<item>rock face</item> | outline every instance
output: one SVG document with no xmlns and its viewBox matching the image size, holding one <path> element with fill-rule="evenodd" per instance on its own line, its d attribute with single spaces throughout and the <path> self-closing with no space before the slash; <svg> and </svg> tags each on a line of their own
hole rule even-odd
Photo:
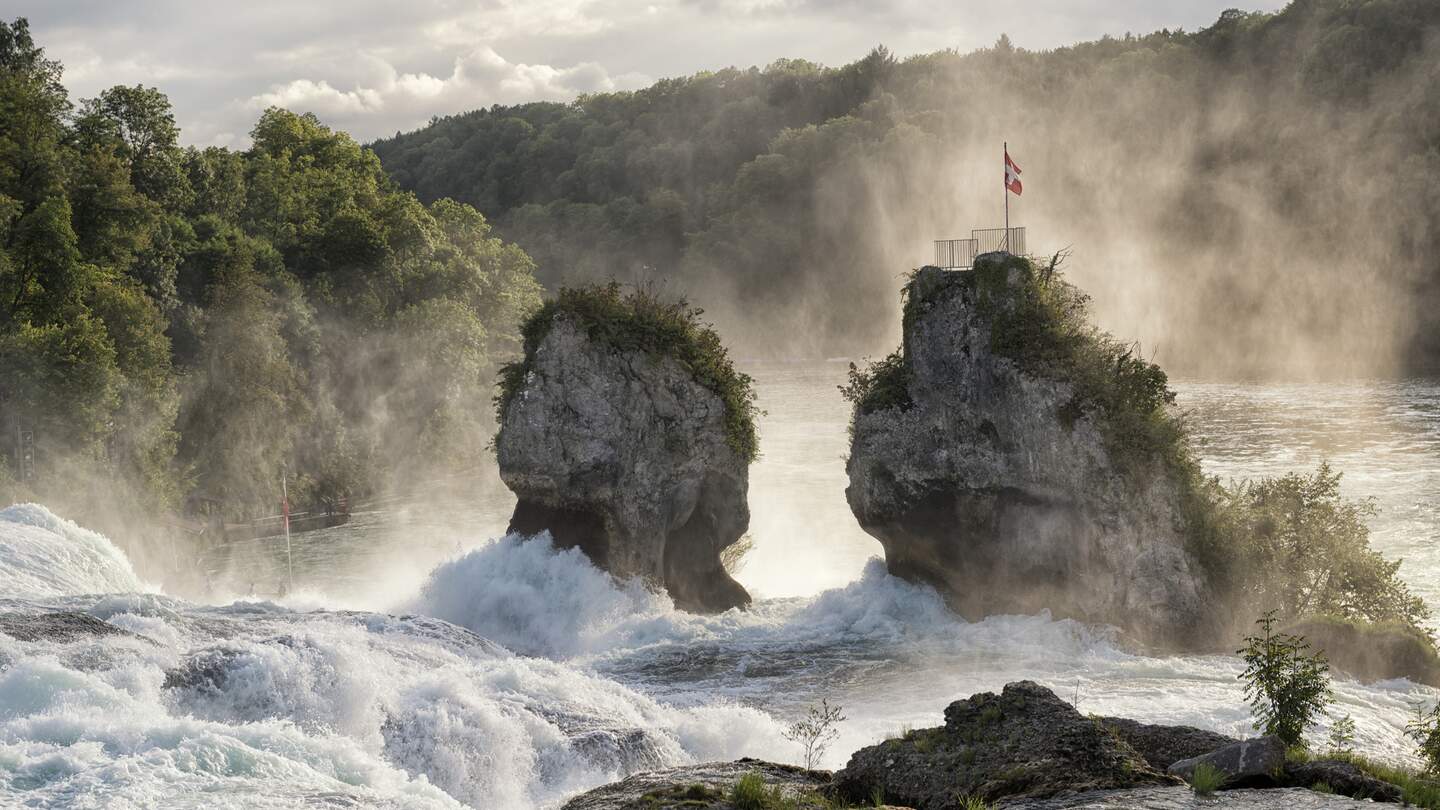
<svg viewBox="0 0 1440 810">
<path fill-rule="evenodd" d="M 1216 628 L 1205 617 L 1209 592 L 1200 564 L 1186 551 L 1177 485 L 1164 475 L 1122 476 L 1108 453 L 1094 411 L 1077 399 L 1073 382 L 1026 371 L 992 341 L 995 312 L 1005 312 L 1038 281 L 1030 263 L 1005 254 L 984 254 L 968 272 L 923 267 L 907 285 L 903 351 L 905 402 L 869 411 L 855 408 L 846 497 L 861 526 L 884 545 L 888 569 L 897 576 L 934 585 L 968 618 L 1051 609 L 1056 615 L 1121 626 L 1142 642 L 1171 647 L 1200 647 L 1212 643 Z"/>
<path fill-rule="evenodd" d="M 1187 726 L 1148 725 L 1124 718 L 1105 717 L 1100 719 L 1105 727 L 1133 748 L 1157 771 L 1164 772 L 1174 763 L 1180 760 L 1200 756 L 1239 741 L 1223 734 Z"/>
<path fill-rule="evenodd" d="M 1268 786 L 1281 780 L 1286 761 L 1286 747 L 1276 736 L 1265 736 L 1257 738 L 1235 742 L 1205 754 L 1177 761 L 1171 764 L 1166 772 L 1189 782 L 1199 766 L 1208 765 L 1220 772 L 1224 777 L 1220 789 L 1249 785 Z"/>
<path fill-rule="evenodd" d="M 1179 784 L 1179 780 L 1155 770 L 1134 750 L 1106 729 L 1100 721 L 1085 717 L 1046 688 L 1028 680 L 1007 685 L 1001 694 L 980 693 L 945 708 L 945 726 L 917 731 L 853 753 L 846 767 L 835 774 L 834 791 L 839 797 L 854 802 L 866 802 L 879 791 L 887 801 L 924 810 L 956 810 L 970 797 L 992 802 L 1001 798 L 1044 797 L 1083 791 Z"/>
<path fill-rule="evenodd" d="M 749 594 L 724 571 L 719 552 L 739 539 L 748 527 L 748 462 L 726 443 L 724 402 L 673 358 L 617 349 L 591 338 L 569 318 L 560 316 L 537 347 L 528 373 L 506 409 L 496 445 L 501 477 L 519 499 L 509 529 L 528 535 L 548 529 L 559 547 L 579 546 L 594 564 L 621 578 L 640 577 L 665 588 L 683 610 L 720 611 L 749 603 Z"/>
<path fill-rule="evenodd" d="M 755 773 L 763 779 L 767 788 L 794 802 L 794 810 L 826 810 L 830 805 L 818 795 L 828 785 L 830 773 L 750 759 L 688 766 L 634 775 L 621 781 L 592 790 L 567 802 L 561 810 L 663 810 L 669 808 L 685 808 L 689 810 L 731 810 L 735 806 L 728 800 L 731 788 L 745 775 Z"/>
</svg>

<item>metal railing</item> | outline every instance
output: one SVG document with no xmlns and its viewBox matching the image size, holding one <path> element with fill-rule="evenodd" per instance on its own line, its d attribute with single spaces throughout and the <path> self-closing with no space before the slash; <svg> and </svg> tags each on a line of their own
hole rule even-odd
<svg viewBox="0 0 1440 810">
<path fill-rule="evenodd" d="M 1009 233 L 1007 238 L 1007 228 L 972 230 L 971 237 L 977 241 L 978 245 L 977 255 L 983 253 L 1003 250 L 1015 255 L 1026 255 L 1025 232 L 1025 227 L 1008 228 Z"/>
<path fill-rule="evenodd" d="M 976 239 L 957 239 L 955 240 L 936 240 L 935 245 L 935 265 L 942 268 L 969 268 L 978 252 Z"/>
<path fill-rule="evenodd" d="M 962 269 L 971 267 L 976 257 L 984 253 L 1003 250 L 1016 255 L 1024 255 L 1026 251 L 1025 227 L 1009 228 L 1008 237 L 1006 228 L 972 230 L 970 239 L 935 240 L 935 266 L 950 269 L 958 268 Z"/>
</svg>

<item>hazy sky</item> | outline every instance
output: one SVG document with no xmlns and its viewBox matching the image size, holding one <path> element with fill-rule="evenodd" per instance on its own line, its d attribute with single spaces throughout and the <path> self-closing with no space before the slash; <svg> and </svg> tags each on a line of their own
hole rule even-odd
<svg viewBox="0 0 1440 810">
<path fill-rule="evenodd" d="M 66 81 L 76 100 L 118 83 L 158 86 L 172 98 L 186 143 L 244 145 L 258 113 L 271 104 L 317 113 L 326 123 L 348 130 L 363 140 L 421 126 L 428 118 L 494 104 L 543 99 L 567 100 L 582 92 L 637 88 L 657 78 L 728 66 L 763 65 L 779 57 L 801 57 L 832 65 L 850 62 L 882 42 L 901 56 L 951 47 L 965 51 L 990 44 L 1004 31 L 1021 47 L 1043 49 L 1109 34 L 1207 26 L 1237 0 L 815 0 L 365 0 L 242 0 L 238 3 L 203 0 L 9 0 L 3 15 L 28 17 L 39 44 L 66 65 Z M 1284 0 L 1250 0 L 1246 9 L 1277 10 Z"/>
</svg>

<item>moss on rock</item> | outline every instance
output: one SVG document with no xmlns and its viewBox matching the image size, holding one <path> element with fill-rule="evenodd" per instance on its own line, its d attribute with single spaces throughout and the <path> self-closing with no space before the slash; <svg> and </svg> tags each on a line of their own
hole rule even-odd
<svg viewBox="0 0 1440 810">
<path fill-rule="evenodd" d="M 563 289 L 527 317 L 521 327 L 525 355 L 519 360 L 501 367 L 495 401 L 499 421 L 503 424 L 506 411 L 531 369 L 536 351 L 558 318 L 571 317 L 591 339 L 620 351 L 675 358 L 690 372 L 694 380 L 720 397 L 726 408 L 726 437 L 731 449 L 749 462 L 758 457 L 758 438 L 754 420 L 759 415 L 751 377 L 736 370 L 716 331 L 702 320 L 703 310 L 689 305 L 684 299 L 668 301 L 639 288 L 625 294 L 617 282 Z"/>
</svg>

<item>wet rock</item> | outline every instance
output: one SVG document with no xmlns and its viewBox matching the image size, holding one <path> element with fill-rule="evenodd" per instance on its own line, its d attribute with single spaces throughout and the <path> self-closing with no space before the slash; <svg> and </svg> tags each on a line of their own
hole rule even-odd
<svg viewBox="0 0 1440 810">
<path fill-rule="evenodd" d="M 985 692 L 951 704 L 945 709 L 945 726 L 917 731 L 853 753 L 846 767 L 835 774 L 834 793 L 851 802 L 866 802 L 878 792 L 890 801 L 924 810 L 956 810 L 968 796 L 990 801 L 1018 797 L 1043 797 L 1080 791 L 1176 784 L 1180 781 L 1155 770 L 1137 753 L 1096 719 L 1086 718 L 1044 686 L 1027 681 L 1008 684 L 1000 695 Z"/>
<path fill-rule="evenodd" d="M 65 611 L 29 614 L 21 613 L 0 613 L 0 632 L 22 642 L 46 641 L 60 643 L 67 643 L 78 639 L 113 636 L 123 636 L 151 641 L 147 638 L 135 634 L 84 613 Z"/>
<path fill-rule="evenodd" d="M 1225 777 L 1220 788 L 1244 786 L 1264 786 L 1275 784 L 1278 776 L 1282 774 L 1286 761 L 1286 746 L 1276 737 L 1268 735 L 1262 737 L 1235 742 L 1200 756 L 1179 760 L 1170 765 L 1167 772 L 1188 782 L 1201 764 L 1207 764 L 1221 772 Z"/>
<path fill-rule="evenodd" d="M 849 457 L 847 499 L 862 528 L 881 542 L 892 574 L 936 586 L 966 618 L 1050 610 L 1061 616 L 1122 627 L 1140 642 L 1165 647 L 1200 648 L 1214 644 L 1226 623 L 1217 621 L 1206 574 L 1187 548 L 1179 482 L 1160 459 L 1144 459 L 1142 474 L 1121 466 L 1108 452 L 1099 407 L 1080 399 L 1072 381 L 1022 365 L 1011 355 L 1025 348 L 1015 326 L 997 346 L 995 328 L 1043 283 L 1029 262 L 1006 254 L 985 254 L 967 272 L 922 268 L 906 286 L 902 370 L 886 377 L 889 394 L 870 410 L 856 406 Z"/>
<path fill-rule="evenodd" d="M 1234 790 L 1199 798 L 1186 787 L 1160 787 L 1130 790 L 1091 792 L 1060 798 L 1003 802 L 997 805 L 998 810 L 1340 810 L 1371 805 L 1346 797 L 1319 793 L 1304 789 Z"/>
<path fill-rule="evenodd" d="M 1139 753 L 1151 767 L 1164 773 L 1175 761 L 1199 756 L 1236 742 L 1236 739 L 1216 732 L 1185 726 L 1149 725 L 1125 718 L 1103 717 L 1101 722 Z"/>
<path fill-rule="evenodd" d="M 671 807 L 689 810 L 730 810 L 735 806 L 728 801 L 731 788 L 746 774 L 755 773 L 761 776 L 768 789 L 774 789 L 786 798 L 795 800 L 794 810 L 825 810 L 831 806 L 819 794 L 829 783 L 830 773 L 750 759 L 687 766 L 633 775 L 621 781 L 592 790 L 568 801 L 561 810 L 666 810 Z"/>
<path fill-rule="evenodd" d="M 749 595 L 721 566 L 720 551 L 739 540 L 748 526 L 748 461 L 727 442 L 725 403 L 674 358 L 618 348 L 588 336 L 574 321 L 559 315 L 528 360 L 529 371 L 506 407 L 496 446 L 501 477 L 519 499 L 509 529 L 528 535 L 548 529 L 558 547 L 580 547 L 593 563 L 620 578 L 641 577 L 665 588 L 681 609 L 719 611 L 749 603 Z"/>
<path fill-rule="evenodd" d="M 1372 776 L 1351 763 L 1339 760 L 1317 760 L 1303 763 L 1287 764 L 1284 775 L 1285 784 L 1306 788 L 1323 785 L 1338 794 L 1359 799 L 1371 799 L 1381 802 L 1401 802 L 1404 794 L 1400 787 Z"/>
</svg>

